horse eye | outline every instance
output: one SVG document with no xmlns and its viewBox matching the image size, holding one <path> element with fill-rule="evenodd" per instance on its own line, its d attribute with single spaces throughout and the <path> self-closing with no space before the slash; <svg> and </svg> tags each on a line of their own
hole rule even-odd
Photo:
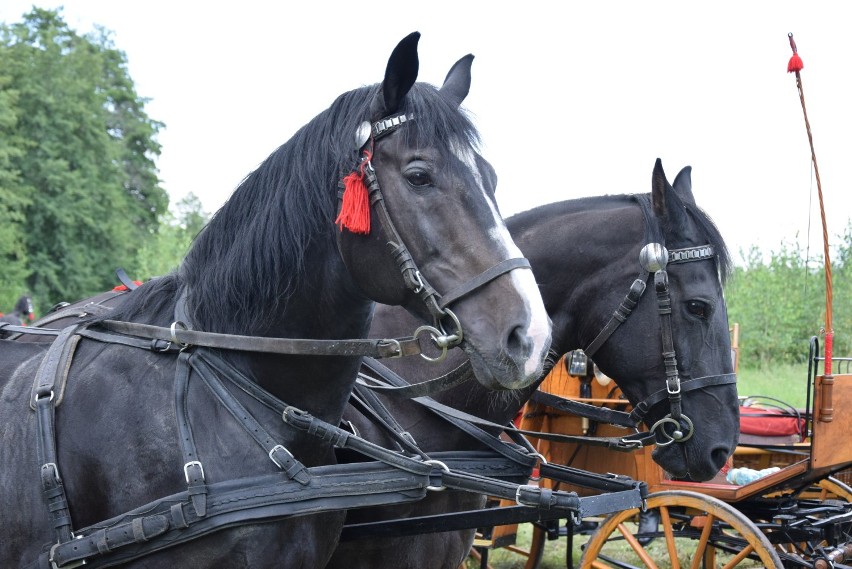
<svg viewBox="0 0 852 569">
<path fill-rule="evenodd" d="M 432 178 L 425 170 L 413 170 L 406 173 L 405 176 L 407 181 L 412 187 L 421 188 L 432 185 Z"/>
<path fill-rule="evenodd" d="M 709 312 L 710 312 L 708 304 L 702 301 L 692 300 L 687 302 L 687 310 L 692 314 L 698 317 L 705 319 L 709 318 Z"/>
</svg>

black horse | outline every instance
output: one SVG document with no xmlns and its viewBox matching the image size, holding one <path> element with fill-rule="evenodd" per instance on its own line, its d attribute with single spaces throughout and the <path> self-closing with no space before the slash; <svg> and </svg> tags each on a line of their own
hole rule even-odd
<svg viewBox="0 0 852 569">
<path fill-rule="evenodd" d="M 594 359 L 604 373 L 614 378 L 634 406 L 667 387 L 663 324 L 651 276 L 648 288 L 628 318 L 607 338 L 602 334 L 636 279 L 648 277 L 647 268 L 640 265 L 640 250 L 647 263 L 649 241 L 666 245 L 671 259 L 666 268 L 671 304 L 671 325 L 677 371 L 683 391 L 682 413 L 692 421 L 692 436 L 682 442 L 673 442 L 667 420 L 660 424 L 667 434 L 660 434 L 653 458 L 672 474 L 705 481 L 717 473 L 737 444 L 739 430 L 737 393 L 733 378 L 727 317 L 722 285 L 730 267 L 729 255 L 717 228 L 694 201 L 689 168 L 683 169 L 670 186 L 658 160 L 653 173 L 651 195 L 611 195 L 553 203 L 507 218 L 507 226 L 524 254 L 530 260 L 553 324 L 552 353 L 556 357 L 579 347 L 594 353 Z M 455 569 L 469 552 L 474 532 L 470 530 L 427 534 L 413 537 L 363 539 L 341 542 L 330 564 L 330 568 L 416 568 L 429 558 L 429 567 Z M 383 395 L 382 400 L 400 424 L 426 453 L 482 450 L 488 448 L 416 402 Z M 505 426 L 533 392 L 534 386 L 511 394 L 488 394 L 475 384 L 464 384 L 435 397 L 439 402 Z M 484 497 L 448 491 L 429 494 L 424 500 L 409 505 L 351 511 L 346 523 L 360 523 L 482 508 Z M 408 327 L 410 317 L 392 307 L 378 307 L 370 333 L 380 336 Z M 344 415 L 363 436 L 391 446 L 393 439 L 351 407 Z M 410 360 L 386 363 L 413 384 L 433 376 L 435 371 Z M 671 411 L 665 397 L 644 418 L 650 427 Z M 704 388 L 689 390 L 698 378 L 717 378 Z M 448 371 L 460 362 L 448 361 L 443 371 Z"/>
<path fill-rule="evenodd" d="M 32 299 L 29 295 L 22 295 L 16 303 L 12 311 L 1 316 L 0 317 L 0 322 L 6 322 L 11 324 L 18 325 L 34 320 L 34 309 Z"/>
<path fill-rule="evenodd" d="M 77 327 L 65 327 L 53 343 L 2 341 L 0 348 L 0 440 L 3 448 L 0 475 L 0 566 L 69 567 L 86 560 L 88 567 L 323 567 L 339 539 L 345 508 L 369 499 L 383 470 L 343 471 L 333 464 L 332 442 L 291 426 L 308 415 L 336 426 L 352 389 L 365 345 L 391 355 L 402 352 L 400 343 L 345 340 L 366 337 L 375 301 L 398 304 L 431 321 L 430 334 L 449 347 L 460 343 L 474 363 L 479 380 L 489 388 L 520 388 L 540 376 L 549 344 L 549 323 L 533 277 L 495 208 L 495 172 L 476 150 L 477 133 L 459 106 L 469 91 L 471 55 L 454 64 L 441 88 L 418 82 L 417 32 L 403 39 L 391 54 L 383 82 L 344 93 L 249 175 L 196 239 L 179 270 L 120 296 L 120 304 L 106 316 Z M 414 499 L 425 492 L 428 475 L 391 499 Z M 287 346 L 284 355 L 267 346 Z"/>
</svg>

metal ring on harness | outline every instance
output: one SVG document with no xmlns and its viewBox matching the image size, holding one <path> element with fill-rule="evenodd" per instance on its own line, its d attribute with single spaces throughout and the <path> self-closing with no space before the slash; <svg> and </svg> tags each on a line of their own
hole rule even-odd
<svg viewBox="0 0 852 569">
<path fill-rule="evenodd" d="M 439 467 L 443 472 L 447 473 L 451 472 L 449 468 L 444 462 L 437 460 L 431 459 L 429 460 L 425 460 L 423 464 L 427 464 Z M 427 486 L 426 489 L 428 491 L 441 491 L 446 490 L 446 486 L 442 485 L 443 486 Z"/>
<path fill-rule="evenodd" d="M 690 439 L 694 433 L 694 427 L 692 422 L 687 415 L 683 414 L 680 416 L 687 424 L 687 433 L 684 435 L 680 422 L 672 418 L 670 414 L 665 417 L 657 421 L 650 429 L 651 432 L 658 433 L 669 440 L 662 442 L 655 443 L 661 447 L 667 446 L 674 442 L 682 443 Z M 676 427 L 670 436 L 663 427 L 667 424 L 672 424 Z"/>
<path fill-rule="evenodd" d="M 182 321 L 176 320 L 170 324 L 171 340 L 172 344 L 180 345 L 182 349 L 189 347 L 189 344 L 179 341 L 176 336 L 177 327 L 180 326 L 182 330 L 189 330 L 187 324 Z"/>
<path fill-rule="evenodd" d="M 430 325 L 424 325 L 417 328 L 414 333 L 414 338 L 418 338 L 422 332 L 429 332 L 435 346 L 441 350 L 441 354 L 435 357 L 431 357 L 421 352 L 420 356 L 424 359 L 430 362 L 438 362 L 443 361 L 446 357 L 448 352 L 448 348 L 453 347 L 458 344 L 461 340 L 459 335 L 446 335 L 446 333 Z"/>
</svg>

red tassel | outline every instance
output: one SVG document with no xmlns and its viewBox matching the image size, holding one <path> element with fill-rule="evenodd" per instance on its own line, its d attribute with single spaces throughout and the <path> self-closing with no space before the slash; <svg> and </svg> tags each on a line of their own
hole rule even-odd
<svg viewBox="0 0 852 569">
<path fill-rule="evenodd" d="M 797 48 L 792 32 L 788 34 L 789 43 L 793 54 L 788 63 L 788 67 L 787 69 L 788 73 L 794 72 L 797 73 L 803 69 L 803 61 L 799 56 L 797 52 Z"/>
<path fill-rule="evenodd" d="M 801 71 L 803 68 L 803 62 L 798 54 L 794 53 L 790 60 L 789 60 L 787 69 L 788 73 Z"/>
<path fill-rule="evenodd" d="M 364 181 L 365 177 L 364 170 L 372 155 L 365 150 L 365 158 L 361 163 L 357 171 L 351 173 L 343 178 L 344 190 L 340 212 L 335 222 L 340 227 L 341 231 L 345 228 L 355 234 L 370 234 L 370 210 L 369 193 Z"/>
</svg>

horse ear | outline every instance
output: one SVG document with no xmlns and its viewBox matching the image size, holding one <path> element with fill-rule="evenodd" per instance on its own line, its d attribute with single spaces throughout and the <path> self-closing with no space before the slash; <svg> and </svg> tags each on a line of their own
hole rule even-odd
<svg viewBox="0 0 852 569">
<path fill-rule="evenodd" d="M 474 57 L 472 54 L 468 54 L 455 63 L 448 73 L 442 86 L 439 91 L 442 96 L 451 104 L 455 107 L 459 106 L 469 93 L 471 81 L 471 67 Z"/>
<path fill-rule="evenodd" d="M 417 51 L 417 46 L 420 36 L 420 32 L 413 32 L 400 41 L 393 51 L 388 62 L 380 93 L 371 103 L 371 115 L 373 119 L 382 118 L 397 111 L 402 101 L 417 79 L 419 68 L 419 61 Z"/>
<path fill-rule="evenodd" d="M 674 190 L 667 180 L 662 167 L 661 159 L 657 158 L 652 175 L 652 192 L 651 192 L 653 208 L 656 216 L 664 219 L 668 213 L 666 202 L 666 193 Z"/>
<path fill-rule="evenodd" d="M 673 183 L 673 189 L 679 196 L 683 202 L 693 205 L 696 205 L 691 187 L 691 166 L 686 166 L 677 175 Z"/>
</svg>

